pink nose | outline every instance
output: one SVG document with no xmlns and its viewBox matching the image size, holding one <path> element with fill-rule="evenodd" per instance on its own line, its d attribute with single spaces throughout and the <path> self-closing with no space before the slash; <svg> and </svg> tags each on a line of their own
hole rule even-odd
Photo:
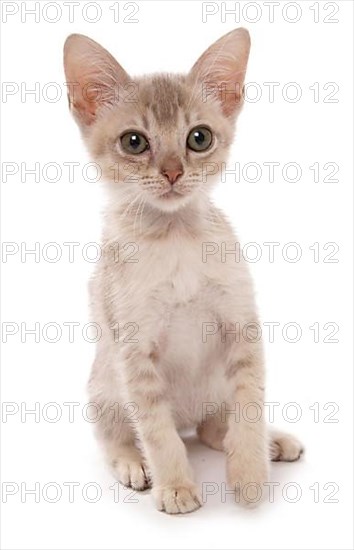
<svg viewBox="0 0 354 550">
<path fill-rule="evenodd" d="M 167 178 L 169 182 L 173 185 L 183 173 L 183 171 L 182 167 L 178 166 L 179 167 L 170 167 L 162 168 L 161 170 L 161 174 Z"/>
</svg>

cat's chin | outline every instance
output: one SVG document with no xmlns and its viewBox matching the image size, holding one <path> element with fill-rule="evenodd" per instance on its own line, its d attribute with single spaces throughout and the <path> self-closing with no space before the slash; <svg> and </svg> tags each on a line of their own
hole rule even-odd
<svg viewBox="0 0 354 550">
<path fill-rule="evenodd" d="M 184 195 L 179 194 L 174 192 L 170 192 L 163 195 L 149 199 L 150 204 L 155 208 L 164 212 L 174 212 L 183 208 L 192 201 L 192 194 Z"/>
</svg>

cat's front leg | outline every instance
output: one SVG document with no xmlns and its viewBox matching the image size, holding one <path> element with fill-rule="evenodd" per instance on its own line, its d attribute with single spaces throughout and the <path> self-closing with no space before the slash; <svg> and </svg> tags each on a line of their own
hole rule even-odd
<svg viewBox="0 0 354 550">
<path fill-rule="evenodd" d="M 264 413 L 264 384 L 263 365 L 260 352 L 255 354 L 253 350 L 242 359 L 230 364 L 226 374 L 229 378 L 232 397 L 228 403 L 228 429 L 224 441 L 224 445 L 227 455 L 227 467 L 228 481 L 238 494 L 241 502 L 254 505 L 261 501 L 266 489 L 264 483 L 268 481 L 269 471 L 269 453 Z"/>
<path fill-rule="evenodd" d="M 172 514 L 192 512 L 201 506 L 201 501 L 196 487 L 192 479 L 192 473 L 187 457 L 186 449 L 177 431 L 172 415 L 166 390 L 152 359 L 153 354 L 141 349 L 134 349 L 128 348 L 124 354 L 123 363 L 126 394 L 130 402 L 134 402 L 138 409 L 137 422 L 133 424 L 147 460 L 151 474 L 153 488 L 152 492 L 158 509 Z"/>
</svg>

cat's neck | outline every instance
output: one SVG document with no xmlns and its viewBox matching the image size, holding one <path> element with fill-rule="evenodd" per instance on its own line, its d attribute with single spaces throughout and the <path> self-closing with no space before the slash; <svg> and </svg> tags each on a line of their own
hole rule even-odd
<svg viewBox="0 0 354 550">
<path fill-rule="evenodd" d="M 109 210 L 106 214 L 106 235 L 110 240 L 116 236 L 120 239 L 123 238 L 132 240 L 137 239 L 148 239 L 152 240 L 164 238 L 173 238 L 177 236 L 202 237 L 205 233 L 209 232 L 213 223 L 224 221 L 220 217 L 220 213 L 207 196 L 198 198 L 177 210 L 170 212 L 162 211 L 148 204 L 130 206 L 123 203 L 117 207 Z"/>
</svg>

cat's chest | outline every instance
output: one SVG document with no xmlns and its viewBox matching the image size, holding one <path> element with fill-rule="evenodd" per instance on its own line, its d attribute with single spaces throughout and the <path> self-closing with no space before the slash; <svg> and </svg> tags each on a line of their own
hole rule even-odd
<svg viewBox="0 0 354 550">
<path fill-rule="evenodd" d="M 211 270 L 209 266 L 202 262 L 201 245 L 198 241 L 194 242 L 186 242 L 182 240 L 181 242 L 167 243 L 161 243 L 146 249 L 142 253 L 142 265 L 149 266 L 149 283 L 151 286 L 151 290 L 155 296 L 159 296 L 165 301 L 172 303 L 184 303 L 189 301 L 199 295 L 210 275 Z"/>
<path fill-rule="evenodd" d="M 134 262 L 127 262 L 114 273 L 113 279 L 114 283 L 110 293 L 117 308 L 128 315 L 145 315 L 151 318 L 154 312 L 159 318 L 163 317 L 178 308 L 182 312 L 187 310 L 189 315 L 203 309 L 204 314 L 207 309 L 214 312 L 219 307 L 217 303 L 224 294 L 229 293 L 237 274 L 215 254 L 206 259 L 202 256 L 204 239 L 191 238 L 162 240 L 138 243 Z M 192 313 L 189 309 L 192 305 L 195 309 Z"/>
</svg>

